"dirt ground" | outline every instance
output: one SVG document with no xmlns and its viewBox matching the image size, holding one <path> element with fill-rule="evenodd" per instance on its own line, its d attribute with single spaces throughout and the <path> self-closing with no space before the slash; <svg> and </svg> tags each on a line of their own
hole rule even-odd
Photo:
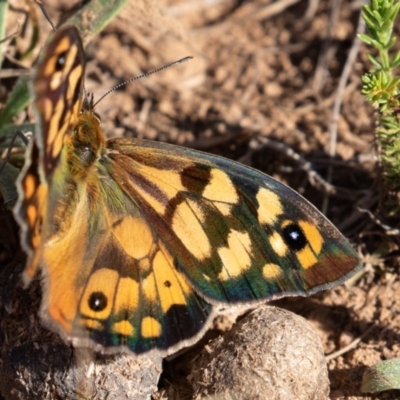
<svg viewBox="0 0 400 400">
<path fill-rule="evenodd" d="M 374 396 L 360 393 L 361 378 L 368 367 L 380 361 L 400 356 L 400 280 L 398 274 L 399 238 L 386 232 L 365 210 L 378 213 L 382 191 L 377 165 L 377 155 L 374 137 L 375 113 L 360 93 L 360 75 L 369 68 L 365 46 L 359 46 L 356 36 L 357 30 L 363 29 L 359 22 L 360 2 L 349 1 L 261 0 L 248 1 L 218 0 L 198 2 L 190 0 L 134 1 L 87 46 L 86 88 L 98 98 L 114 85 L 141 73 L 188 55 L 195 56 L 190 62 L 128 85 L 105 98 L 97 107 L 107 135 L 155 139 L 215 153 L 248 164 L 277 178 L 301 193 L 323 211 L 351 242 L 366 266 L 362 273 L 350 283 L 305 299 L 287 299 L 274 303 L 304 316 L 319 333 L 327 356 L 332 399 L 399 399 L 400 393 L 394 391 Z M 17 245 L 11 221 L 7 220 L 8 227 L 1 239 L 2 263 L 12 259 Z M 184 377 L 185 371 L 179 360 L 168 365 L 168 377 L 159 384 L 167 394 L 171 385 L 179 394 L 179 383 L 170 380 L 174 373 Z M 6 30 L 13 32 L 17 18 L 26 21 L 26 3 L 14 0 Z M 48 1 L 48 10 L 55 22 L 71 8 L 70 2 Z M 17 41 L 12 42 L 9 50 L 15 58 L 27 45 L 31 32 L 28 24 Z M 50 30 L 40 11 L 35 10 L 41 29 L 41 44 Z M 2 80 L 2 98 L 12 83 Z M 36 52 L 23 65 L 30 68 Z M 9 57 L 6 66 L 17 68 Z"/>
</svg>

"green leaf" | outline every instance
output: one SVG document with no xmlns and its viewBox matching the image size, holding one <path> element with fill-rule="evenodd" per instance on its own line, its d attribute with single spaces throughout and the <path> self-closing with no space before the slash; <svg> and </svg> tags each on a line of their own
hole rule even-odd
<svg viewBox="0 0 400 400">
<path fill-rule="evenodd" d="M 372 45 L 373 44 L 373 40 L 367 35 L 362 33 L 358 33 L 360 34 L 357 34 L 357 36 L 360 40 L 369 45 Z"/>
<path fill-rule="evenodd" d="M 30 103 L 31 99 L 28 88 L 30 77 L 28 76 L 22 76 L 17 82 L 14 87 L 7 100 L 5 107 L 0 115 L 0 128 L 7 124 L 11 123 L 14 116 L 24 109 Z"/>
<path fill-rule="evenodd" d="M 79 30 L 85 45 L 112 20 L 121 9 L 129 0 L 93 0 L 84 6 L 72 17 L 66 21 L 66 23 L 75 25 Z M 88 15 L 93 15 L 96 17 L 90 19 L 88 24 Z"/>
<path fill-rule="evenodd" d="M 7 22 L 6 16 L 8 9 L 8 2 L 5 0 L 0 0 L 0 39 L 3 39 L 5 36 L 6 20 Z M 0 66 L 2 65 L 3 57 L 3 45 L 4 44 L 0 43 Z"/>
<path fill-rule="evenodd" d="M 361 392 L 366 393 L 374 393 L 394 389 L 400 389 L 400 359 L 394 359 L 390 360 L 387 360 L 374 365 L 366 371 L 363 377 L 361 388 Z"/>
<path fill-rule="evenodd" d="M 15 182 L 19 174 L 20 170 L 9 163 L 4 161 L 4 160 L 0 160 L 0 168 L 2 169 L 0 175 L 0 192 L 3 198 L 4 202 L 7 206 L 12 207 L 15 203 L 18 197 L 17 190 L 15 186 Z M 6 163 L 3 165 L 4 162 Z"/>
<path fill-rule="evenodd" d="M 381 64 L 375 57 L 370 54 L 367 54 L 367 56 L 370 62 L 375 65 L 378 69 L 382 69 L 382 65 Z"/>
</svg>

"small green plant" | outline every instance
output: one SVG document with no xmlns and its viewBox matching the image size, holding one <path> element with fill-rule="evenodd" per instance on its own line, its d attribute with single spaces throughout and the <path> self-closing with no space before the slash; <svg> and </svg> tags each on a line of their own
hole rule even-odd
<svg viewBox="0 0 400 400">
<path fill-rule="evenodd" d="M 367 55 L 373 66 L 370 71 L 362 77 L 362 92 L 366 97 L 379 112 L 379 119 L 376 134 L 381 150 L 381 158 L 383 173 L 386 180 L 388 190 L 396 199 L 400 190 L 400 99 L 399 87 L 400 77 L 395 75 L 395 70 L 400 64 L 400 50 L 390 55 L 390 51 L 397 41 L 393 34 L 393 27 L 400 8 L 400 2 L 396 0 L 371 0 L 370 5 L 363 6 L 363 18 L 368 28 L 368 34 L 360 34 L 359 38 L 367 44 L 375 48 L 378 52 L 378 56 Z M 397 200 L 396 207 L 390 206 L 389 216 L 398 215 L 400 208 Z"/>
<path fill-rule="evenodd" d="M 385 212 L 387 216 L 399 219 L 400 206 L 399 202 L 400 196 L 400 100 L 399 86 L 400 77 L 395 75 L 395 70 L 400 64 L 400 50 L 390 55 L 390 51 L 396 43 L 396 39 L 393 35 L 393 27 L 400 8 L 400 2 L 396 0 L 371 0 L 370 4 L 363 7 L 363 17 L 368 29 L 368 34 L 360 34 L 358 38 L 378 51 L 378 56 L 367 55 L 373 66 L 370 71 L 362 77 L 362 92 L 366 97 L 379 112 L 379 119 L 376 134 L 380 149 L 383 174 L 388 192 L 386 197 Z M 361 387 L 361 391 L 365 393 L 373 393 L 393 389 L 400 389 L 400 359 L 393 359 L 378 363 L 367 370 L 364 375 Z"/>
</svg>

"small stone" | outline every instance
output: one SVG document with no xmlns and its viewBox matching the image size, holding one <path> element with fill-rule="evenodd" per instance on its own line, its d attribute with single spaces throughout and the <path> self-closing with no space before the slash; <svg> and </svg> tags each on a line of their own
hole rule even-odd
<svg viewBox="0 0 400 400">
<path fill-rule="evenodd" d="M 194 364 L 188 378 L 198 399 L 205 398 L 210 395 L 217 395 L 217 399 L 254 400 L 260 399 L 279 400 L 295 399 L 300 400 L 324 400 L 329 398 L 329 383 L 327 367 L 321 342 L 317 334 L 306 320 L 299 316 L 287 311 L 275 307 L 263 306 L 250 313 L 237 323 L 232 330 L 209 344 L 208 351 L 203 351 Z"/>
</svg>

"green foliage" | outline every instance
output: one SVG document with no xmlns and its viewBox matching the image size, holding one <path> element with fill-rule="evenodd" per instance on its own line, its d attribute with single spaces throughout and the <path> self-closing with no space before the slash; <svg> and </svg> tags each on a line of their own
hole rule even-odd
<svg viewBox="0 0 400 400">
<path fill-rule="evenodd" d="M 6 0 L 0 0 L 0 39 L 4 37 L 5 33 L 6 19 L 5 17 L 7 13 L 8 9 L 8 4 Z M 0 42 L 0 67 L 3 59 L 3 43 Z"/>
<path fill-rule="evenodd" d="M 368 34 L 360 34 L 359 38 L 365 43 L 377 49 L 378 56 L 374 56 L 370 54 L 368 56 L 373 66 L 370 71 L 362 77 L 362 92 L 371 103 L 380 112 L 379 126 L 376 132 L 377 138 L 381 148 L 381 156 L 383 171 L 390 192 L 396 193 L 400 191 L 400 117 L 400 98 L 399 87 L 400 77 L 395 75 L 394 71 L 400 64 L 400 50 L 390 55 L 390 50 L 396 42 L 396 38 L 393 34 L 393 27 L 400 8 L 400 2 L 396 0 L 371 0 L 370 5 L 363 6 L 363 18 L 368 28 Z M 399 205 L 390 211 L 388 215 L 398 213 Z"/>
<path fill-rule="evenodd" d="M 363 377 L 361 389 L 362 393 L 374 393 L 394 389 L 400 389 L 400 359 L 392 359 L 378 363 L 367 370 Z"/>
<path fill-rule="evenodd" d="M 359 38 L 364 42 L 377 50 L 378 56 L 367 55 L 373 66 L 370 71 L 362 77 L 362 92 L 366 97 L 379 111 L 379 122 L 376 134 L 381 150 L 381 157 L 383 172 L 387 185 L 389 195 L 385 205 L 389 216 L 395 216 L 398 220 L 400 207 L 398 201 L 400 189 L 400 106 L 399 85 L 400 77 L 396 76 L 394 71 L 400 64 L 400 51 L 390 54 L 390 50 L 396 42 L 396 37 L 393 36 L 393 27 L 400 8 L 400 2 L 396 0 L 371 0 L 371 4 L 363 7 L 363 18 L 368 28 L 368 35 L 360 33 Z M 400 359 L 394 359 L 379 363 L 368 369 L 364 375 L 360 391 L 372 393 L 393 389 L 400 389 Z"/>
<path fill-rule="evenodd" d="M 13 89 L 8 97 L 7 102 L 5 106 L 0 114 L 0 134 L 6 125 L 11 123 L 14 116 L 27 107 L 31 100 L 28 87 L 30 77 L 26 76 L 22 76 L 15 84 Z"/>
<path fill-rule="evenodd" d="M 70 24 L 74 25 L 78 28 L 84 44 L 85 45 L 108 24 L 128 1 L 129 0 L 92 0 L 81 8 L 79 11 L 66 21 L 66 24 Z M 88 16 L 95 16 L 95 18 L 90 18 L 90 23 L 88 23 Z"/>
</svg>

